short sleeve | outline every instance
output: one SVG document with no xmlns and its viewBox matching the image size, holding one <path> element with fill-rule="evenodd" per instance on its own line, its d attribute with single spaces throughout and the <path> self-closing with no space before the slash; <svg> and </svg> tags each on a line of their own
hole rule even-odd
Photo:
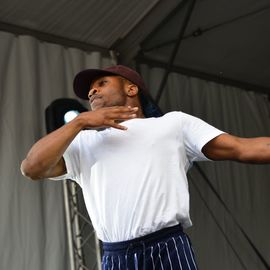
<svg viewBox="0 0 270 270">
<path fill-rule="evenodd" d="M 93 159 L 90 148 L 89 143 L 90 139 L 91 141 L 90 134 L 86 132 L 88 131 L 81 131 L 74 139 L 68 147 L 64 153 L 63 158 L 64 158 L 67 171 L 67 173 L 61 176 L 55 177 L 49 179 L 56 180 L 71 179 L 81 185 L 82 183 L 81 184 L 82 175 L 85 174 L 85 168 L 88 168 L 87 172 L 92 165 L 93 161 Z"/>
<path fill-rule="evenodd" d="M 49 179 L 54 180 L 59 180 L 70 179 L 79 182 L 79 178 L 78 177 L 79 173 L 80 161 L 80 135 L 78 134 L 71 143 L 68 147 L 64 153 L 63 157 L 66 165 L 67 173 L 63 175 L 49 178 Z"/>
<path fill-rule="evenodd" d="M 216 137 L 224 133 L 224 132 L 214 127 L 202 120 L 196 117 L 183 113 L 182 114 L 182 128 L 184 143 L 187 155 L 190 163 L 197 161 L 209 160 L 201 151 L 204 145 Z"/>
</svg>

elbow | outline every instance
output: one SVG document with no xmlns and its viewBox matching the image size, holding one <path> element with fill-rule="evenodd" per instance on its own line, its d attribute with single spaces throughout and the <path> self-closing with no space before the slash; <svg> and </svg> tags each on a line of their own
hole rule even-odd
<svg viewBox="0 0 270 270">
<path fill-rule="evenodd" d="M 40 176 L 40 172 L 37 171 L 38 166 L 30 163 L 30 162 L 25 159 L 25 160 L 22 161 L 20 169 L 23 176 L 24 176 L 32 180 L 39 180 L 44 178 Z"/>
</svg>

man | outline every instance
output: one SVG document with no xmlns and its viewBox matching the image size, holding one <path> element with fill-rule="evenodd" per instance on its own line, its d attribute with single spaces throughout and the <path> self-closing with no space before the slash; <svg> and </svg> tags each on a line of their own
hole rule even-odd
<svg viewBox="0 0 270 270">
<path fill-rule="evenodd" d="M 57 179 L 73 179 L 81 186 L 88 211 L 97 235 L 103 243 L 104 252 L 102 262 L 103 269 L 172 269 L 193 270 L 197 268 L 189 239 L 182 229 L 191 226 L 189 214 L 189 197 L 186 173 L 194 161 L 205 160 L 232 160 L 253 163 L 270 163 L 270 138 L 265 137 L 246 139 L 226 134 L 197 118 L 181 112 L 170 112 L 161 117 L 158 110 L 149 98 L 144 82 L 138 73 L 124 66 L 118 65 L 101 70 L 89 69 L 77 74 L 74 80 L 74 92 L 81 98 L 89 100 L 92 111 L 82 113 L 69 123 L 39 140 L 31 149 L 21 166 L 22 173 L 32 179 L 52 178 Z"/>
</svg>

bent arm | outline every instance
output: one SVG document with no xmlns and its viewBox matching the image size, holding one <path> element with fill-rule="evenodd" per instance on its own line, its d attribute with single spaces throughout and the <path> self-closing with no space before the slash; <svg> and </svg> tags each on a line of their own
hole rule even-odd
<svg viewBox="0 0 270 270">
<path fill-rule="evenodd" d="M 27 155 L 27 157 L 22 161 L 21 168 L 22 174 L 34 180 L 59 176 L 66 173 L 66 168 L 63 156 L 64 152 L 76 136 L 82 129 L 89 128 L 112 127 L 124 130 L 127 128 L 115 122 L 119 120 L 126 120 L 135 118 L 138 108 L 134 106 L 134 108 L 122 106 L 116 107 L 117 106 L 104 108 L 94 111 L 86 112 L 82 113 L 73 120 L 67 124 L 47 135 L 34 144 Z"/>
<path fill-rule="evenodd" d="M 21 170 L 23 175 L 35 180 L 52 177 L 60 176 L 66 173 L 66 168 L 64 160 L 62 156 L 69 145 L 82 128 L 82 125 L 80 121 L 76 120 L 71 122 L 47 135 L 35 143 L 30 150 L 26 157 L 23 161 L 21 165 Z"/>
<path fill-rule="evenodd" d="M 227 134 L 223 134 L 210 141 L 203 147 L 202 151 L 207 158 L 214 160 L 232 160 L 241 162 L 246 163 L 252 163 L 265 164 L 270 163 L 270 137 L 245 138 L 238 137 Z"/>
</svg>

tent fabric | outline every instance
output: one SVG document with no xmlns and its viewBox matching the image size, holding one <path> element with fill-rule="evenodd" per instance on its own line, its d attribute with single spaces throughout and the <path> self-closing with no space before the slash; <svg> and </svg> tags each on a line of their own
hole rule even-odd
<svg viewBox="0 0 270 270">
<path fill-rule="evenodd" d="M 270 244 L 268 232 L 270 225 L 269 211 L 270 203 L 269 191 L 270 185 L 270 165 L 243 164 L 230 161 L 220 161 L 218 162 L 202 162 L 198 164 L 222 200 L 214 193 L 210 186 L 194 166 L 189 173 L 189 182 L 191 197 L 191 215 L 194 224 L 187 232 L 192 238 L 200 269 L 215 270 L 213 269 L 225 270 L 232 269 L 237 270 L 248 269 L 269 270 L 270 260 Z M 231 134 L 244 137 L 269 136 L 270 132 L 269 118 L 270 114 L 270 104 L 267 96 L 240 89 L 181 75 L 176 73 L 170 73 L 168 80 L 159 104 L 164 112 L 178 110 L 194 115 Z M 164 75 L 164 69 L 140 65 L 141 71 L 154 98 Z"/>
<path fill-rule="evenodd" d="M 1 155 L 0 174 L 0 270 L 51 270 L 70 269 L 69 264 L 62 182 L 46 181 L 40 181 L 34 182 L 23 177 L 20 172 L 20 164 L 33 143 L 45 134 L 45 109 L 54 99 L 64 97 L 75 98 L 72 88 L 72 81 L 75 74 L 82 69 L 92 67 L 103 67 L 111 64 L 111 60 L 97 52 L 84 52 L 77 49 L 63 47 L 58 45 L 41 42 L 29 36 L 17 36 L 4 32 L 0 32 L 0 48 L 1 52 L 0 63 L 0 119 L 0 151 Z"/>
<path fill-rule="evenodd" d="M 74 98 L 72 87 L 72 78 L 81 69 L 108 66 L 112 61 L 98 52 L 84 52 L 80 50 L 42 42 L 29 36 L 18 36 L 4 32 L 0 32 L 1 43 L 0 74 L 1 133 L 0 138 L 1 161 L 0 166 L 0 269 L 45 270 L 69 269 L 64 210 L 61 182 L 46 181 L 36 182 L 25 179 L 21 174 L 19 169 L 20 163 L 32 144 L 45 134 L 44 110 L 54 99 L 62 97 Z M 251 241 L 268 264 L 270 263 L 269 251 L 270 245 L 268 230 L 270 224 L 269 211 L 270 200 L 268 194 L 270 165 L 245 165 L 232 162 L 206 162 L 199 164 L 230 211 L 228 212 L 199 173 L 193 168 L 190 174 L 191 210 L 194 225 L 188 232 L 192 238 L 200 269 L 215 270 L 267 269 L 244 236 L 240 228 L 248 235 Z M 172 73 L 162 97 L 160 105 L 164 111 L 181 110 L 199 117 L 219 128 L 236 135 L 249 137 L 270 135 L 269 117 L 270 113 L 269 102 L 265 96 L 222 85 Z M 154 97 L 159 86 L 164 70 L 143 65 L 141 71 Z M 240 227 L 236 226 L 236 220 Z"/>
</svg>

